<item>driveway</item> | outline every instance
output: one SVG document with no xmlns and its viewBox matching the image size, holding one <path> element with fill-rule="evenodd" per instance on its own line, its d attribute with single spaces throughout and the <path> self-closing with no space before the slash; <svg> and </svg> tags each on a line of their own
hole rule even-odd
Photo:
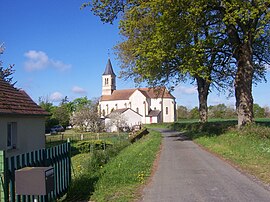
<svg viewBox="0 0 270 202">
<path fill-rule="evenodd" d="M 157 169 L 150 183 L 143 189 L 143 202 L 219 202 L 224 201 L 229 202 L 270 202 L 270 192 L 266 188 L 252 180 L 248 177 L 240 172 L 230 165 L 213 155 L 207 152 L 178 132 L 160 129 L 163 135 L 163 147 L 160 156 Z"/>
</svg>

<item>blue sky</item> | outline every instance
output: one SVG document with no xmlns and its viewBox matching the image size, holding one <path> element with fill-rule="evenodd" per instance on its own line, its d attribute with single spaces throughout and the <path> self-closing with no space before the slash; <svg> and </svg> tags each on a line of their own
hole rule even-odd
<svg viewBox="0 0 270 202">
<path fill-rule="evenodd" d="M 1 27 L 0 36 L 0 43 L 4 42 L 6 48 L 4 53 L 0 58 L 3 62 L 5 67 L 9 64 L 15 64 L 15 69 L 14 80 L 17 81 L 16 87 L 24 89 L 37 103 L 39 97 L 46 97 L 57 105 L 59 100 L 66 96 L 71 100 L 79 97 L 86 96 L 90 98 L 101 96 L 101 76 L 104 71 L 108 58 L 108 48 L 110 51 L 110 57 L 115 73 L 119 74 L 119 61 L 117 61 L 112 49 L 121 39 L 118 29 L 117 22 L 113 25 L 103 23 L 87 9 L 80 10 L 80 5 L 86 1 L 82 0 L 59 0 L 55 1 L 51 0 L 44 1 L 40 0 L 1 0 L 0 13 L 0 23 Z M 179 105 L 184 105 L 190 108 L 198 105 L 196 87 L 188 84 L 180 84 L 173 93 Z M 262 106 L 270 105 L 269 83 L 262 83 L 253 88 L 254 101 Z M 209 105 L 223 103 L 234 106 L 235 98 L 226 99 L 226 95 L 218 95 L 217 92 L 212 92 L 209 96 Z M 124 81 L 117 78 L 117 89 L 134 88 L 135 86 L 132 81 Z M 270 80 L 270 73 L 268 70 L 267 79 Z"/>
</svg>

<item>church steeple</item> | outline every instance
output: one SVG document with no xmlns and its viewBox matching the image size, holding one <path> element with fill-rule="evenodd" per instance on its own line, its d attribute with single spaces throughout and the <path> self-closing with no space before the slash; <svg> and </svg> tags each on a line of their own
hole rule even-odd
<svg viewBox="0 0 270 202">
<path fill-rule="evenodd" d="M 103 75 L 109 75 L 116 76 L 113 70 L 112 65 L 110 59 L 108 59 L 108 60 L 105 71 L 104 71 Z"/>
<path fill-rule="evenodd" d="M 112 65 L 110 60 L 109 58 L 104 72 L 102 76 L 102 95 L 111 95 L 116 88 L 116 76 L 113 70 Z"/>
</svg>

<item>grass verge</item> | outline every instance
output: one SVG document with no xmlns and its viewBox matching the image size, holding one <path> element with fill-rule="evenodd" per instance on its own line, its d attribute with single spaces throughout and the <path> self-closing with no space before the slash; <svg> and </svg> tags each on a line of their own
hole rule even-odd
<svg viewBox="0 0 270 202">
<path fill-rule="evenodd" d="M 161 134 L 154 131 L 150 131 L 148 135 L 144 137 L 140 140 L 121 151 L 119 155 L 118 155 L 102 168 L 99 175 L 99 179 L 95 187 L 95 191 L 91 197 L 91 201 L 115 201 L 119 202 L 124 201 L 129 201 L 136 198 L 138 196 L 136 194 L 140 186 L 145 183 L 146 179 L 150 176 L 153 163 L 160 148 L 161 140 Z"/>
</svg>

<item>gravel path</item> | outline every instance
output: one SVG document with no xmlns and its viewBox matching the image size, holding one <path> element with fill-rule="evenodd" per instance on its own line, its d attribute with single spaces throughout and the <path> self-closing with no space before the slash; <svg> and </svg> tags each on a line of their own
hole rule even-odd
<svg viewBox="0 0 270 202">
<path fill-rule="evenodd" d="M 163 135 L 163 146 L 157 168 L 152 180 L 144 189 L 142 202 L 205 202 L 221 202 L 225 201 L 236 202 L 270 202 L 270 192 L 260 185 L 238 171 L 230 165 L 213 155 L 200 148 L 200 147 L 177 132 L 166 130 L 160 130 Z"/>
</svg>

